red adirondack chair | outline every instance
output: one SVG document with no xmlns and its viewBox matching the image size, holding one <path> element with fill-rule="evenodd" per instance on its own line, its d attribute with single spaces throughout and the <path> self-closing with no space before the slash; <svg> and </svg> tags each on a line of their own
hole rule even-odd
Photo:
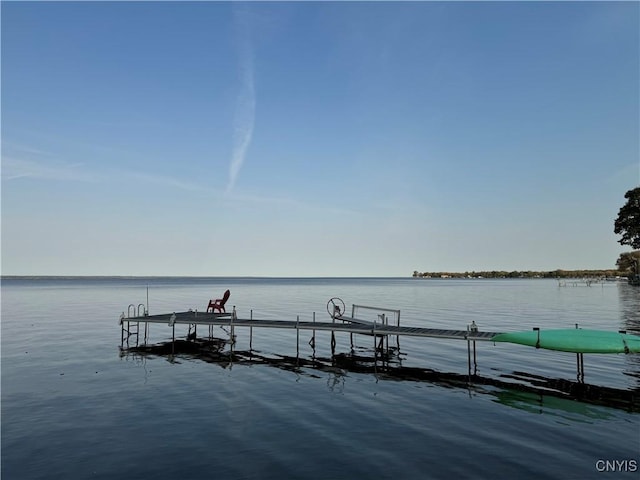
<svg viewBox="0 0 640 480">
<path fill-rule="evenodd" d="M 221 313 L 226 312 L 225 305 L 230 295 L 230 290 L 227 289 L 224 293 L 222 299 L 210 300 L 207 308 L 207 312 L 212 311 L 210 312 L 215 312 L 217 309 Z"/>
</svg>

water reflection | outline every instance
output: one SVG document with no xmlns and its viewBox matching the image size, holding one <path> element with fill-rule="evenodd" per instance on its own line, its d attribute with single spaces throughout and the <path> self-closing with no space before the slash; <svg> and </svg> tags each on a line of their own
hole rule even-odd
<svg viewBox="0 0 640 480">
<path fill-rule="evenodd" d="M 632 334 L 640 334 L 640 287 L 631 285 L 626 283 L 618 283 L 618 289 L 621 319 L 620 320 L 621 328 Z M 636 379 L 636 384 L 640 386 L 640 355 L 627 355 L 626 360 L 627 366 L 622 374 L 632 377 Z"/>
<path fill-rule="evenodd" d="M 640 334 L 640 289 L 638 286 L 634 286 L 624 283 L 620 283 L 618 287 L 621 317 L 621 324 L 628 333 Z"/>
<path fill-rule="evenodd" d="M 589 405 L 605 406 L 631 412 L 640 412 L 640 387 L 621 389 L 588 384 L 572 380 L 545 377 L 525 372 L 515 371 L 493 377 L 436 371 L 431 369 L 403 366 L 399 351 L 393 349 L 383 352 L 359 348 L 348 353 L 340 353 L 326 357 L 318 356 L 308 357 L 265 354 L 257 350 L 242 350 L 225 349 L 227 340 L 214 338 L 191 341 L 184 340 L 120 349 L 121 357 L 143 362 L 147 355 L 162 356 L 172 363 L 179 363 L 181 359 L 197 359 L 225 368 L 231 368 L 233 364 L 250 365 L 265 365 L 291 372 L 301 377 L 324 378 L 319 372 L 326 374 L 328 390 L 338 393 L 342 392 L 349 373 L 367 374 L 374 375 L 377 381 L 399 381 L 422 382 L 446 388 L 467 390 L 471 393 L 495 396 L 496 402 L 533 413 L 557 415 L 565 419 L 575 419 L 576 415 L 587 419 L 606 418 L 608 414 L 595 409 Z"/>
<path fill-rule="evenodd" d="M 599 408 L 577 401 L 544 394 L 540 392 L 533 392 L 505 389 L 490 393 L 496 397 L 495 402 L 532 413 L 552 415 L 570 421 L 587 423 L 591 420 L 604 420 L 612 418 L 614 415 L 609 410 Z"/>
</svg>

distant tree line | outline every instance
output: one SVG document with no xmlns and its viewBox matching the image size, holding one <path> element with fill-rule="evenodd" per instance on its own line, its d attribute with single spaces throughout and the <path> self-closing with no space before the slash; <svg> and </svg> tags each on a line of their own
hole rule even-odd
<svg viewBox="0 0 640 480">
<path fill-rule="evenodd" d="M 498 271 L 494 270 L 490 271 L 442 272 L 422 272 L 414 271 L 412 276 L 415 278 L 589 278 L 612 277 L 621 275 L 621 271 L 616 269 L 596 270 L 566 270 L 559 269 L 550 271 Z"/>
<path fill-rule="evenodd" d="M 439 272 L 413 272 L 413 278 L 584 278 L 589 277 L 593 278 L 604 277 L 627 276 L 635 284 L 640 285 L 640 186 L 626 192 L 625 197 L 627 201 L 620 210 L 614 224 L 614 233 L 623 236 L 618 242 L 622 245 L 628 245 L 637 250 L 621 253 L 616 263 L 617 269 L 595 270 L 568 270 L 558 269 L 550 271 L 493 271 Z"/>
</svg>

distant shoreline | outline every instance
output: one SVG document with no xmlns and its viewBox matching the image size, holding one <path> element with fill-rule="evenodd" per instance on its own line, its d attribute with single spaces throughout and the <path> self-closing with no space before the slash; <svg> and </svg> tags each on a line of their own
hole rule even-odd
<svg viewBox="0 0 640 480">
<path fill-rule="evenodd" d="M 345 280 L 352 279 L 407 279 L 411 278 L 426 279 L 460 279 L 469 278 L 480 279 L 485 278 L 489 279 L 496 278 L 582 278 L 621 277 L 626 278 L 627 274 L 616 270 L 555 270 L 546 272 L 540 271 L 515 271 L 509 272 L 505 271 L 457 272 L 415 272 L 410 276 L 306 276 L 244 276 L 222 275 L 203 276 L 191 275 L 0 275 L 0 281 L 5 280 L 88 280 L 92 279 L 99 280 L 122 280 L 185 279 L 239 279 L 253 280 L 272 279 L 286 280 L 291 279 L 341 279 Z"/>
<path fill-rule="evenodd" d="M 412 277 L 417 278 L 515 278 L 578 278 L 625 277 L 628 275 L 616 269 L 588 270 L 566 270 L 559 269 L 550 271 L 494 271 L 448 272 L 422 272 L 414 271 Z"/>
</svg>

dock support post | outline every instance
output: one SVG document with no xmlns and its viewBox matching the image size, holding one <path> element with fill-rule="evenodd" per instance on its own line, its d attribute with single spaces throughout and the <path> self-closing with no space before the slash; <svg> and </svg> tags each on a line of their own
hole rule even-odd
<svg viewBox="0 0 640 480">
<path fill-rule="evenodd" d="M 476 342 L 474 339 L 473 344 L 473 352 L 474 370 L 474 375 L 478 374 L 477 373 L 477 366 L 476 347 Z"/>
<path fill-rule="evenodd" d="M 584 362 L 583 353 L 578 353 L 576 354 L 577 362 L 577 379 L 580 383 L 584 382 Z"/>
<path fill-rule="evenodd" d="M 169 324 L 172 328 L 172 356 L 175 352 L 175 326 L 176 316 L 175 311 L 171 316 L 169 320 Z"/>
<path fill-rule="evenodd" d="M 297 315 L 296 324 L 296 347 L 297 359 L 299 356 L 299 315 Z"/>
<path fill-rule="evenodd" d="M 584 380 L 584 362 L 583 353 L 576 353 L 577 365 L 577 378 L 578 382 L 582 383 Z M 579 325 L 577 322 L 575 325 L 575 329 L 579 329 Z"/>
<path fill-rule="evenodd" d="M 579 382 L 580 380 L 580 354 L 578 353 L 576 353 L 576 363 L 577 375 L 576 377 Z"/>
<path fill-rule="evenodd" d="M 468 356 L 468 373 L 469 379 L 470 381 L 471 373 L 471 343 L 469 339 L 467 337 Z"/>
<path fill-rule="evenodd" d="M 312 336 L 308 343 L 312 348 L 315 354 L 315 327 L 312 331 Z M 314 312 L 313 311 L 312 320 L 313 324 L 315 324 L 315 317 L 316 313 Z"/>
<path fill-rule="evenodd" d="M 312 331 L 312 337 L 309 343 L 311 345 L 312 349 L 312 357 L 314 361 L 315 359 L 315 327 Z M 312 320 L 314 325 L 315 325 L 316 317 L 316 312 L 313 312 L 313 315 Z"/>
<path fill-rule="evenodd" d="M 119 321 L 121 328 L 121 347 L 125 346 L 124 345 L 124 329 L 125 331 L 124 322 L 124 312 L 122 312 Z"/>
<path fill-rule="evenodd" d="M 233 352 L 235 341 L 234 327 L 234 323 L 233 323 L 236 317 L 236 308 L 234 304 L 232 312 L 229 325 L 230 327 L 230 349 L 232 355 L 234 353 Z"/>
<path fill-rule="evenodd" d="M 234 325 L 233 323 L 236 318 L 236 307 L 234 304 L 231 317 L 230 326 L 231 344 L 233 345 L 235 342 Z"/>
<path fill-rule="evenodd" d="M 382 345 L 382 348 L 385 348 L 387 357 L 389 352 L 388 335 L 383 336 L 384 345 Z M 381 318 L 383 327 L 388 325 L 388 319 L 387 315 L 383 314 L 382 314 Z"/>
<path fill-rule="evenodd" d="M 252 326 L 250 326 L 250 339 L 249 350 L 252 351 Z M 253 314 L 253 310 L 250 310 L 250 320 L 252 320 Z"/>
<path fill-rule="evenodd" d="M 335 333 L 332 329 L 331 334 L 331 346 L 332 356 L 335 355 L 336 340 L 335 339 Z M 335 323 L 335 310 L 334 308 L 334 313 L 332 316 L 332 323 L 336 324 Z"/>
<path fill-rule="evenodd" d="M 376 323 L 374 319 L 373 326 L 373 336 L 374 354 L 374 359 L 378 360 L 377 359 L 377 351 L 376 332 Z"/>
</svg>

